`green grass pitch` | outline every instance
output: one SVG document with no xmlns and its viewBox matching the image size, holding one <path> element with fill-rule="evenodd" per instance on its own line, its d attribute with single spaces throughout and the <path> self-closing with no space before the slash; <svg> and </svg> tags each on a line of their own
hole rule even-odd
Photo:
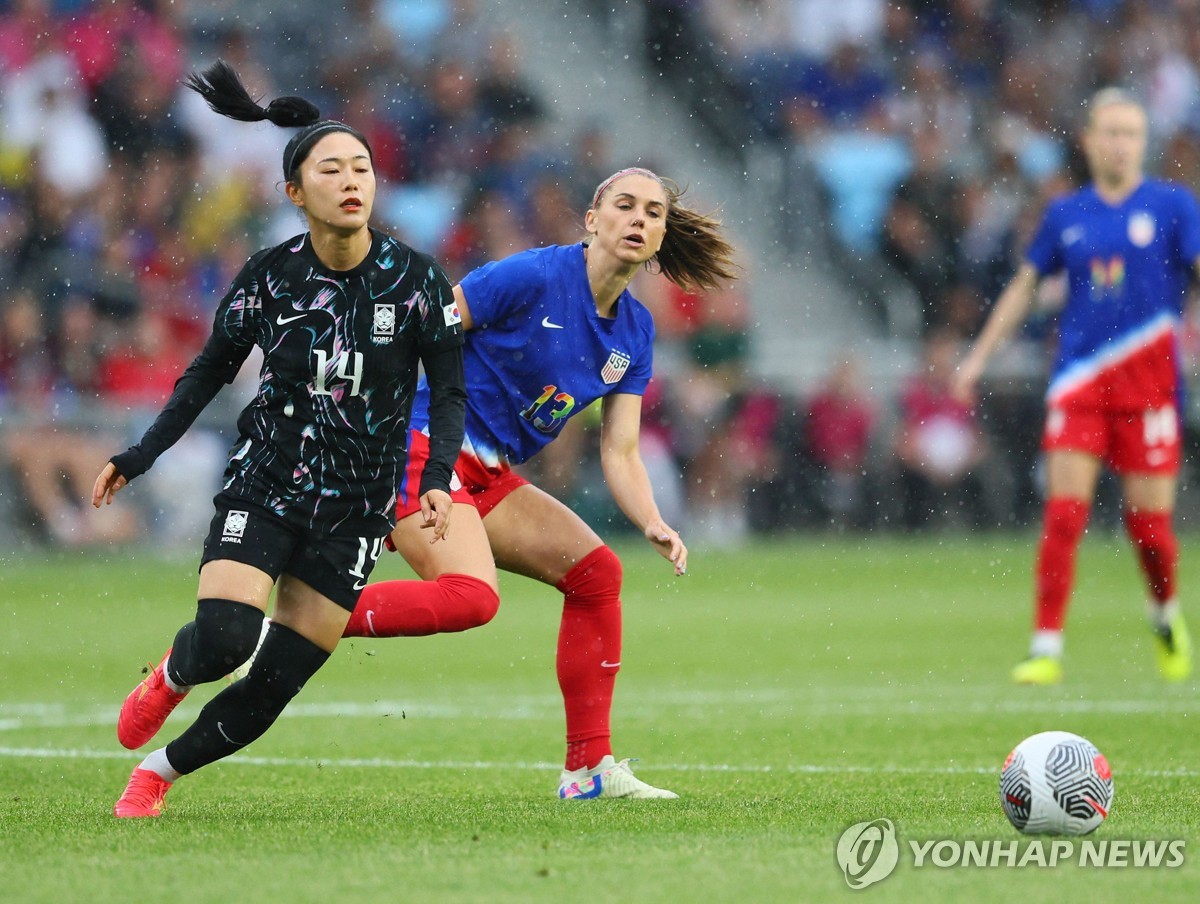
<svg viewBox="0 0 1200 904">
<path fill-rule="evenodd" d="M 18 902 L 448 902 L 923 901 L 1179 901 L 1200 899 L 1200 712 L 1195 683 L 1168 687 L 1158 679 L 1143 618 L 1143 590 L 1128 545 L 1120 538 L 1092 535 L 1083 546 L 1068 635 L 1066 683 L 1051 690 L 1011 687 L 1006 675 L 1027 644 L 1033 536 L 903 539 L 809 537 L 756 543 L 736 552 L 694 552 L 687 577 L 678 580 L 651 551 L 624 544 L 626 636 L 614 715 L 616 753 L 640 758 L 639 775 L 681 793 L 680 801 L 564 803 L 555 798 L 563 719 L 552 666 L 560 597 L 525 579 L 505 577 L 501 613 L 491 625 L 463 635 L 345 643 L 268 734 L 246 752 L 178 782 L 159 820 L 116 821 L 111 806 L 140 755 L 120 748 L 112 730 L 119 702 L 194 609 L 194 561 L 161 561 L 146 553 L 88 556 L 0 555 L 0 777 L 0 899 Z M 1054 728 L 1083 733 L 1107 755 L 1115 772 L 1116 802 L 1095 840 L 1185 840 L 1188 860 L 1178 868 L 915 867 L 909 840 L 1020 840 L 998 807 L 997 772 L 1010 747 L 1028 734 Z M 890 877 L 859 892 L 847 886 L 834 850 L 847 825 L 890 818 L 901 842 L 900 865 Z M 147 750 L 175 736 L 213 691 L 203 688 L 189 698 Z M 1187 606 L 1200 586 L 1200 558 L 1185 535 L 1181 583 Z M 391 555 L 375 577 L 405 577 L 403 562 Z"/>
</svg>

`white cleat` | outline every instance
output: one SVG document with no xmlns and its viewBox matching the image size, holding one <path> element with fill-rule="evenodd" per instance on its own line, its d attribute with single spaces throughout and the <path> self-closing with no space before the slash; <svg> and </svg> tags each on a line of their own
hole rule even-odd
<svg viewBox="0 0 1200 904">
<path fill-rule="evenodd" d="M 263 620 L 259 638 L 254 651 L 248 659 L 241 665 L 228 674 L 227 678 L 231 684 L 247 676 L 260 649 L 268 631 L 271 623 L 271 618 L 264 617 Z"/>
<path fill-rule="evenodd" d="M 668 790 L 657 788 L 637 778 L 629 766 L 631 759 L 624 759 L 618 762 L 612 755 L 606 755 L 595 768 L 561 772 L 558 798 L 568 800 L 584 800 L 601 798 L 648 799 L 677 799 L 678 795 Z"/>
</svg>

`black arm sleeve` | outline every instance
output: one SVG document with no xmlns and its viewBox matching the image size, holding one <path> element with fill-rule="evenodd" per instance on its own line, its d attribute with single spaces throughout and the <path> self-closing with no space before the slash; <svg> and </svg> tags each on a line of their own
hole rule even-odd
<svg viewBox="0 0 1200 904">
<path fill-rule="evenodd" d="M 119 474 L 129 481 L 147 471 L 161 454 L 177 442 L 224 385 L 232 381 L 249 353 L 251 346 L 239 346 L 223 335 L 213 334 L 200 354 L 196 357 L 176 383 L 172 394 L 161 412 L 139 442 L 111 459 Z"/>
<path fill-rule="evenodd" d="M 449 492 L 453 467 L 462 446 L 464 434 L 466 392 L 463 364 L 463 345 L 459 343 L 452 347 L 440 349 L 422 356 L 422 360 L 430 391 L 429 412 L 430 452 L 422 474 L 419 490 L 420 496 L 432 489 L 440 489 Z"/>
</svg>

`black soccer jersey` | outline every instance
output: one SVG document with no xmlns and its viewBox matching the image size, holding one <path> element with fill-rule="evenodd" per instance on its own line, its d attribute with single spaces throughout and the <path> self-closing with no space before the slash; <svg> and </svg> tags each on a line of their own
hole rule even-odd
<svg viewBox="0 0 1200 904">
<path fill-rule="evenodd" d="M 353 271 L 331 271 L 318 260 L 307 233 L 251 257 L 217 308 L 212 336 L 179 383 L 168 405 L 139 445 L 114 462 L 127 478 L 140 473 L 183 432 L 223 383 L 231 382 L 255 344 L 265 352 L 258 393 L 238 418 L 239 438 L 232 449 L 225 475 L 225 488 L 319 532 L 382 535 L 392 525 L 395 495 L 403 474 L 408 421 L 421 358 L 428 363 L 452 352 L 457 366 L 457 438 L 444 437 L 447 448 L 456 451 L 461 441 L 462 403 L 461 350 L 463 331 L 449 281 L 434 260 L 373 229 L 371 252 Z"/>
</svg>

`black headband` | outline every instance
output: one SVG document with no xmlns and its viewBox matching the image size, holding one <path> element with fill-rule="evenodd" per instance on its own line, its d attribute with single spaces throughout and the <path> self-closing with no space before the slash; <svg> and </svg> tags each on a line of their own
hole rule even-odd
<svg viewBox="0 0 1200 904">
<path fill-rule="evenodd" d="M 285 181 L 290 181 L 296 166 L 306 158 L 308 153 L 319 139 L 327 134 L 338 131 L 345 131 L 363 143 L 369 154 L 373 157 L 370 146 L 365 137 L 355 129 L 339 121 L 333 120 L 323 120 L 305 127 L 293 135 L 285 147 L 283 154 L 283 169 Z"/>
</svg>

